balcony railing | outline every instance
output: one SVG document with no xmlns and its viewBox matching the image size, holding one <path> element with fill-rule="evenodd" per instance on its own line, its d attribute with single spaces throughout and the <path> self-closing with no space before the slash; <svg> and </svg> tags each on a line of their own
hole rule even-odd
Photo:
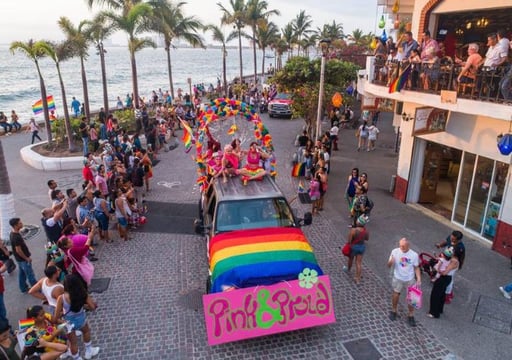
<svg viewBox="0 0 512 360">
<path fill-rule="evenodd" d="M 404 89 L 426 93 L 440 94 L 441 90 L 447 90 L 456 91 L 459 98 L 464 98 L 479 101 L 484 101 L 498 103 L 512 103 L 512 66 L 508 65 L 495 67 L 480 67 L 474 76 L 474 79 L 470 79 L 465 82 L 458 82 L 457 79 L 463 67 L 453 63 L 453 60 L 449 57 L 442 58 L 434 63 L 418 63 L 410 64 L 406 61 L 389 61 L 380 57 L 375 57 L 372 83 L 377 85 L 388 86 L 410 65 L 412 69 L 409 75 Z"/>
</svg>

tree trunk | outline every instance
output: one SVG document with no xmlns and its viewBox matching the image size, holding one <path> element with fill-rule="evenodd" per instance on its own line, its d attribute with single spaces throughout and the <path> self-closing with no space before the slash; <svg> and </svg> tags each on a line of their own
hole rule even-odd
<svg viewBox="0 0 512 360">
<path fill-rule="evenodd" d="M 105 56 L 105 52 L 104 48 L 103 43 L 100 43 L 100 54 L 101 72 L 102 78 L 103 94 L 103 98 L 105 114 L 109 115 L 109 106 L 108 93 L 107 82 L 106 73 Z"/>
<path fill-rule="evenodd" d="M 227 52 L 224 44 L 222 50 L 223 52 L 223 84 L 224 86 L 223 91 L 224 97 L 228 97 L 227 74 L 226 71 L 227 73 L 226 67 L 227 69 L 226 62 Z"/>
<path fill-rule="evenodd" d="M 65 89 L 61 73 L 59 64 L 57 61 L 56 65 L 60 84 L 61 90 L 61 94 L 63 103 L 64 117 L 64 121 L 65 125 L 66 135 L 68 139 L 68 148 L 70 152 L 76 151 L 76 147 L 74 143 L 73 133 L 71 127 L 68 108 Z"/>
<path fill-rule="evenodd" d="M 262 71 L 261 73 L 264 78 L 265 70 L 265 56 L 266 52 L 264 47 L 262 50 Z"/>
<path fill-rule="evenodd" d="M 171 96 L 173 100 L 174 98 L 174 89 L 173 85 L 172 68 L 171 60 L 170 47 L 170 43 L 168 44 L 166 44 L 166 46 L 165 50 L 167 54 L 167 63 L 169 80 Z"/>
<path fill-rule="evenodd" d="M 48 143 L 49 145 L 52 141 L 51 125 L 50 122 L 48 106 L 46 89 L 44 81 L 37 61 L 36 63 L 36 67 L 39 75 L 40 85 L 41 98 L 43 107 L 43 112 L 45 120 L 45 126 L 47 133 L 47 137 Z"/>
<path fill-rule="evenodd" d="M 9 241 L 10 228 L 9 221 L 11 218 L 15 217 L 14 198 L 11 189 L 9 177 L 6 165 L 4 152 L 3 149 L 2 142 L 0 139 L 0 241 Z"/>
<path fill-rule="evenodd" d="M 81 73 L 83 89 L 84 105 L 85 115 L 87 119 L 87 121 L 90 121 L 90 111 L 88 93 L 88 88 L 86 75 L 84 58 L 82 57 L 80 58 L 81 66 Z"/>
<path fill-rule="evenodd" d="M 134 97 L 133 102 L 135 108 L 139 108 L 139 99 L 138 86 L 137 73 L 136 62 L 135 53 L 134 51 L 130 51 L 130 56 L 132 73 L 132 77 L 133 97 Z"/>
<path fill-rule="evenodd" d="M 243 82 L 243 70 L 242 55 L 242 51 L 241 34 L 241 30 L 242 29 L 238 28 L 238 32 L 239 48 L 239 57 L 240 75 L 240 84 L 244 83 Z"/>
<path fill-rule="evenodd" d="M 254 84 L 256 87 L 257 83 L 257 65 L 256 46 L 256 30 L 257 29 L 253 28 L 253 41 L 252 39 L 253 45 L 253 53 L 254 71 Z"/>
</svg>

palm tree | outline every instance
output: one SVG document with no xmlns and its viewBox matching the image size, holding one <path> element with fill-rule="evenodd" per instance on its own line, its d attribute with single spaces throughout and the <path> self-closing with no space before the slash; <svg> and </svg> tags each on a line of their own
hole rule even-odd
<svg viewBox="0 0 512 360">
<path fill-rule="evenodd" d="M 348 40 L 356 45 L 362 45 L 362 44 L 364 40 L 364 34 L 362 30 L 358 28 L 354 30 L 353 29 L 352 33 L 347 36 Z"/>
<path fill-rule="evenodd" d="M 211 31 L 213 40 L 221 43 L 222 59 L 222 63 L 223 85 L 223 94 L 225 98 L 227 95 L 227 84 L 226 63 L 226 59 L 227 55 L 226 44 L 228 40 L 225 36 L 220 27 L 213 25 L 208 25 L 204 27 L 204 31 Z"/>
<path fill-rule="evenodd" d="M 277 26 L 272 22 L 264 23 L 258 26 L 256 34 L 256 38 L 258 46 L 262 51 L 262 65 L 261 70 L 264 75 L 265 63 L 265 56 L 267 47 L 275 45 L 279 39 L 279 30 Z"/>
<path fill-rule="evenodd" d="M 295 18 L 292 22 L 293 26 L 293 30 L 294 30 L 298 45 L 298 55 L 300 54 L 301 46 L 301 39 L 305 36 L 314 31 L 311 29 L 312 23 L 311 16 L 306 14 L 304 10 L 300 10 L 299 14 Z"/>
<path fill-rule="evenodd" d="M 276 62 L 276 71 L 281 70 L 282 66 L 282 56 L 286 51 L 289 55 L 289 46 L 286 40 L 282 37 L 278 39 L 278 40 L 274 46 L 277 55 Z"/>
<path fill-rule="evenodd" d="M 45 83 L 39 65 L 39 59 L 44 56 L 44 54 L 41 49 L 41 41 L 36 42 L 32 40 L 25 42 L 16 41 L 11 43 L 10 48 L 11 53 L 14 54 L 16 50 L 23 53 L 35 63 L 39 78 L 40 86 L 41 98 L 43 107 L 43 111 L 45 120 L 45 125 L 47 133 L 48 143 L 52 143 L 52 138 L 51 127 L 48 108 L 47 95 Z"/>
<path fill-rule="evenodd" d="M 340 22 L 338 25 L 334 19 L 331 24 L 324 24 L 322 28 L 317 28 L 317 29 L 316 33 L 319 39 L 330 39 L 331 41 L 332 42 L 338 39 L 342 39 L 346 36 L 344 36 L 343 26 Z"/>
<path fill-rule="evenodd" d="M 243 78 L 242 48 L 241 38 L 242 36 L 241 29 L 245 26 L 246 10 L 246 5 L 244 0 L 230 0 L 231 10 L 224 7 L 221 3 L 217 3 L 223 14 L 221 20 L 221 24 L 225 24 L 228 25 L 232 24 L 237 33 L 239 42 L 239 55 L 240 77 L 240 84 L 242 84 Z"/>
<path fill-rule="evenodd" d="M 113 22 L 115 27 L 127 33 L 128 37 L 128 47 L 130 55 L 132 74 L 132 83 L 135 108 L 139 107 L 139 94 L 138 87 L 137 70 L 135 54 L 136 52 L 148 47 L 156 48 L 156 44 L 149 38 L 140 38 L 136 36 L 145 32 L 150 31 L 149 22 L 150 17 L 153 15 L 152 7 L 146 3 L 138 3 L 126 9 L 123 9 L 123 13 L 120 15 L 110 11 L 102 13 Z"/>
<path fill-rule="evenodd" d="M 287 46 L 287 59 L 289 60 L 290 57 L 292 52 L 293 46 L 296 42 L 296 36 L 294 31 L 293 24 L 294 23 L 290 22 L 289 23 L 285 25 L 285 27 L 281 29 L 282 35 L 282 39 L 286 42 Z"/>
<path fill-rule="evenodd" d="M 153 0 L 149 2 L 153 7 L 154 18 L 152 20 L 151 29 L 163 35 L 164 39 L 165 49 L 167 56 L 167 62 L 169 79 L 171 95 L 174 99 L 174 91 L 172 73 L 171 56 L 170 52 L 173 40 L 179 39 L 183 39 L 194 47 L 200 47 L 205 48 L 202 38 L 196 32 L 204 27 L 199 20 L 192 16 L 188 17 L 183 15 L 182 6 L 186 4 L 185 2 L 174 4 L 169 0 Z"/>
<path fill-rule="evenodd" d="M 265 0 L 249 0 L 246 6 L 246 10 L 245 19 L 246 23 L 251 27 L 252 33 L 253 56 L 254 66 L 254 84 L 257 84 L 257 63 L 256 50 L 257 38 L 256 34 L 257 32 L 258 26 L 262 25 L 266 23 L 268 18 L 272 15 L 278 15 L 281 13 L 277 10 L 267 10 L 268 4 Z"/>
<path fill-rule="evenodd" d="M 73 51 L 73 45 L 66 41 L 56 44 L 42 41 L 40 46 L 43 53 L 52 59 L 55 63 L 59 79 L 64 113 L 64 121 L 67 139 L 68 139 L 68 148 L 71 153 L 77 150 L 73 140 L 73 136 L 66 97 L 66 93 L 60 67 L 60 62 L 71 58 L 74 56 Z"/>
<path fill-rule="evenodd" d="M 92 21 L 88 22 L 88 27 L 86 31 L 88 38 L 94 43 L 97 50 L 97 53 L 100 57 L 100 62 L 102 79 L 103 93 L 103 100 L 105 113 L 109 114 L 109 106 L 105 59 L 105 55 L 106 51 L 103 43 L 107 38 L 113 34 L 116 29 L 111 22 L 100 13 Z"/>
<path fill-rule="evenodd" d="M 75 27 L 73 23 L 66 17 L 60 17 L 58 24 L 61 29 L 66 36 L 67 40 L 71 43 L 77 56 L 80 58 L 81 72 L 85 112 L 85 116 L 90 120 L 90 110 L 88 92 L 88 86 L 85 68 L 85 61 L 88 56 L 88 51 L 89 41 L 85 32 L 85 28 L 89 21 L 83 20 Z"/>
<path fill-rule="evenodd" d="M 0 141 L 0 241 L 9 241 L 10 227 L 9 223 L 9 219 L 15 217 L 14 198 L 11 190 L 10 181 L 6 165 L 5 159 L 5 155 L 3 150 L 2 141 Z"/>
</svg>

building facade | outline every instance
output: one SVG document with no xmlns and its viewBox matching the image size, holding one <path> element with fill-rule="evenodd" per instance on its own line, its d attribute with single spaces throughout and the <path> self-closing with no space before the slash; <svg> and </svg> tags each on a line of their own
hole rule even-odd
<svg viewBox="0 0 512 360">
<path fill-rule="evenodd" d="M 397 61 L 375 57 L 368 58 L 366 69 L 359 74 L 358 91 L 363 97 L 363 106 L 370 111 L 377 108 L 379 103 L 385 103 L 394 113 L 393 124 L 399 134 L 399 155 L 394 196 L 404 202 L 421 204 L 433 211 L 440 213 L 461 228 L 491 243 L 496 251 L 512 258 L 512 182 L 511 155 L 503 155 L 497 147 L 498 135 L 512 133 L 512 100 L 500 87 L 508 76 L 512 77 L 508 62 L 495 66 L 481 66 L 469 84 L 461 84 L 457 79 L 465 60 L 468 44 L 478 44 L 480 53 L 484 59 L 488 47 L 487 40 L 489 34 L 502 29 L 509 39 L 511 35 L 512 2 L 504 0 L 467 0 L 463 2 L 455 0 L 402 0 L 398 2 L 400 9 L 396 12 L 397 1 L 379 1 L 390 28 L 387 32 L 397 39 L 400 35 L 394 29 L 399 19 L 410 18 L 409 27 L 418 43 L 427 29 L 434 39 L 445 44 L 446 49 L 437 55 L 437 73 L 425 83 L 433 68 L 429 61 L 412 65 L 413 70 L 407 69 L 408 61 Z M 407 71 L 407 81 L 402 91 L 390 93 L 390 86 Z"/>
</svg>

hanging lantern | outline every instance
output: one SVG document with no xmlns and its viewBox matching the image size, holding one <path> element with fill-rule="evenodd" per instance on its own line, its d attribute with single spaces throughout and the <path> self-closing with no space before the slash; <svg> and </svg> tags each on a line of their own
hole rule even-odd
<svg viewBox="0 0 512 360">
<path fill-rule="evenodd" d="M 377 46 L 377 38 L 375 37 L 373 37 L 373 39 L 371 43 L 370 42 L 370 47 L 373 51 Z"/>
<path fill-rule="evenodd" d="M 399 10 L 399 0 L 395 0 L 395 2 L 392 8 L 392 12 L 395 14 L 397 14 Z"/>
<path fill-rule="evenodd" d="M 512 134 L 508 133 L 509 134 L 505 134 L 499 135 L 497 139 L 498 143 L 497 145 L 499 150 L 502 155 L 510 155 L 512 152 Z"/>
<path fill-rule="evenodd" d="M 378 24 L 378 26 L 380 29 L 384 29 L 384 28 L 386 24 L 386 22 L 384 18 L 384 15 L 382 15 L 380 20 Z"/>
<path fill-rule="evenodd" d="M 385 43 L 387 40 L 387 35 L 385 29 L 384 29 L 381 36 L 380 35 L 380 39 L 383 40 L 381 41 Z"/>
<path fill-rule="evenodd" d="M 332 100 L 332 105 L 337 108 L 338 108 L 342 105 L 343 99 L 342 95 L 338 92 L 336 92 L 333 96 L 331 102 Z"/>
</svg>

